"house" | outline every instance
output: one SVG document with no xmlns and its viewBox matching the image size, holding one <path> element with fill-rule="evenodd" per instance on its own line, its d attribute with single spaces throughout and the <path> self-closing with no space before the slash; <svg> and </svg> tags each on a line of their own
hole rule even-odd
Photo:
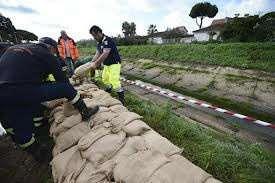
<svg viewBox="0 0 275 183">
<path fill-rule="evenodd" d="M 163 31 L 164 32 L 159 32 L 149 35 L 148 38 L 149 42 L 157 44 L 163 44 L 176 43 L 180 43 L 182 42 L 182 38 L 189 37 L 191 36 L 188 33 L 188 31 L 185 26 L 179 26 L 181 27 L 177 27 L 171 30 Z"/>
<path fill-rule="evenodd" d="M 212 21 L 211 25 L 207 27 L 199 29 L 200 30 L 193 31 L 195 39 L 200 42 L 212 40 L 216 40 L 220 39 L 219 37 L 221 32 L 225 25 L 225 24 L 231 19 L 227 17 L 223 19 L 217 19 Z"/>
<path fill-rule="evenodd" d="M 181 39 L 180 43 L 193 43 L 191 42 L 196 41 L 196 39 L 193 34 L 189 34 L 184 37 L 182 38 Z"/>
</svg>

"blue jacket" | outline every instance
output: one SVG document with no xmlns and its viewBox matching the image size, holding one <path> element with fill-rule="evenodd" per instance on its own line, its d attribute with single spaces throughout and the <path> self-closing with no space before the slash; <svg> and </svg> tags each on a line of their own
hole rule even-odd
<svg viewBox="0 0 275 183">
<path fill-rule="evenodd" d="M 62 72 L 61 63 L 57 61 L 56 57 L 52 55 L 45 45 L 41 44 L 34 44 L 22 44 L 13 46 L 7 49 L 0 59 L 0 85 L 5 84 L 38 84 L 42 83 L 47 78 L 49 74 L 53 74 L 57 82 L 63 82 L 67 81 L 67 79 Z"/>
</svg>

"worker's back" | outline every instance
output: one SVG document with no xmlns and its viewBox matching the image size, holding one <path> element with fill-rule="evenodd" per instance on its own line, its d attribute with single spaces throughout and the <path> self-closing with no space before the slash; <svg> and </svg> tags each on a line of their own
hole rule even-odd
<svg viewBox="0 0 275 183">
<path fill-rule="evenodd" d="M 60 73 L 56 71 L 58 71 L 60 66 L 53 55 L 51 55 L 49 51 L 45 45 L 39 44 L 22 44 L 16 45 L 11 47 L 7 49 L 0 59 L 0 84 L 6 84 L 4 83 L 13 84 L 17 84 L 22 83 L 27 84 L 36 83 L 40 83 L 51 73 L 59 75 L 61 79 Z"/>
<path fill-rule="evenodd" d="M 13 44 L 8 42 L 0 42 L 0 57 L 3 55 L 7 48 L 11 47 L 12 45 L 13 47 Z"/>
</svg>

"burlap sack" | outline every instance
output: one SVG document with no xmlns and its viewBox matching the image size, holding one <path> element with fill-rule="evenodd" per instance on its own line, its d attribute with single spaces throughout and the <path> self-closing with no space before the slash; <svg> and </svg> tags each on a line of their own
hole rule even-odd
<svg viewBox="0 0 275 183">
<path fill-rule="evenodd" d="M 54 156 L 60 153 L 74 145 L 76 145 L 81 137 L 82 137 L 89 133 L 90 130 L 87 123 L 83 122 L 73 127 L 67 131 L 63 133 L 60 134 L 56 139 L 56 144 L 53 150 L 53 154 Z"/>
<path fill-rule="evenodd" d="M 66 117 L 68 117 L 79 113 L 80 112 L 76 109 L 74 107 L 71 103 L 67 102 L 65 102 L 63 106 L 63 115 Z"/>
<path fill-rule="evenodd" d="M 127 108 L 122 105 L 113 105 L 115 106 L 111 106 L 110 109 L 112 112 L 119 113 L 126 112 L 129 110 Z"/>
<path fill-rule="evenodd" d="M 78 114 L 73 115 L 64 119 L 65 120 L 53 129 L 50 130 L 50 135 L 56 137 L 61 133 L 65 132 L 66 131 L 76 125 L 80 123 L 81 121 L 82 123 L 82 119 L 81 114 L 78 113 Z"/>
<path fill-rule="evenodd" d="M 54 108 L 51 110 L 51 111 L 49 116 L 52 117 L 54 117 L 54 114 L 63 110 L 63 106 L 59 106 Z"/>
<path fill-rule="evenodd" d="M 154 173 L 150 179 L 149 183 L 164 183 L 162 182 L 169 183 L 203 183 L 208 179 L 212 177 L 212 176 L 200 168 L 196 166 L 189 161 L 183 157 L 179 155 L 175 155 L 169 158 L 173 159 L 170 163 L 166 164 L 159 169 L 155 172 Z"/>
<path fill-rule="evenodd" d="M 61 111 L 54 113 L 54 115 L 53 116 L 55 120 L 54 119 L 54 123 L 58 123 L 56 124 L 61 123 L 62 123 L 65 118 L 64 114 L 63 116 L 63 111 Z"/>
<path fill-rule="evenodd" d="M 127 137 L 138 136 L 143 134 L 151 129 L 147 124 L 140 120 L 135 120 L 133 121 L 127 125 L 122 127 L 122 130 L 126 133 Z"/>
<path fill-rule="evenodd" d="M 79 151 L 76 151 L 72 156 L 68 163 L 67 164 L 64 172 L 62 176 L 63 183 L 74 183 L 76 179 L 81 173 L 85 167 L 86 163 L 86 160 L 82 158 Z"/>
<path fill-rule="evenodd" d="M 65 100 L 66 102 L 66 99 L 64 98 L 60 99 L 58 99 L 50 101 L 45 102 L 41 103 L 47 107 L 47 108 L 52 109 L 54 108 L 62 105 Z"/>
<path fill-rule="evenodd" d="M 77 68 L 76 68 L 74 73 L 75 77 L 85 77 L 85 76 L 87 73 L 91 68 L 91 63 L 89 62 L 87 63 L 86 63 L 82 65 Z"/>
<path fill-rule="evenodd" d="M 98 89 L 98 86 L 94 85 L 96 84 L 88 83 L 84 83 L 86 84 L 82 84 L 81 87 L 80 85 L 78 89 L 81 90 L 87 90 L 94 89 Z"/>
<path fill-rule="evenodd" d="M 176 154 L 180 154 L 184 151 L 173 144 L 168 140 L 156 132 L 152 130 L 150 130 L 142 135 L 142 137 L 144 137 L 146 142 L 151 149 L 156 150 L 157 150 L 168 156 L 170 156 Z"/>
<path fill-rule="evenodd" d="M 135 120 L 142 119 L 142 116 L 139 115 L 135 113 L 131 112 L 123 112 L 119 114 L 119 116 L 111 120 L 111 123 L 113 127 L 112 132 L 115 133 L 116 133 L 122 129 L 122 127 L 130 123 Z"/>
<path fill-rule="evenodd" d="M 157 151 L 141 151 L 139 152 L 134 154 L 126 158 L 122 161 L 118 163 L 116 167 L 114 169 L 114 177 L 116 181 L 117 182 L 138 183 L 146 183 L 154 173 L 156 171 L 170 161 L 166 156 L 161 153 Z"/>
<path fill-rule="evenodd" d="M 104 173 L 97 172 L 98 168 L 94 168 L 96 167 L 92 164 L 93 163 L 87 162 L 84 168 L 77 178 L 76 177 L 75 183 L 101 183 L 107 181 L 107 175 Z"/>
<path fill-rule="evenodd" d="M 98 99 L 99 98 L 87 98 L 85 99 L 85 103 L 90 106 L 101 106 L 108 107 L 121 104 L 122 103 L 118 100 L 113 98 L 106 95 L 106 96 L 104 95 L 103 97 Z"/>
<path fill-rule="evenodd" d="M 88 149 L 81 151 L 81 153 L 83 157 L 84 158 L 96 165 L 101 164 L 112 158 L 122 147 L 126 142 L 125 137 L 126 139 L 126 135 L 125 132 L 122 131 L 117 134 L 108 134 L 100 138 L 93 143 Z"/>
<path fill-rule="evenodd" d="M 61 182 L 68 163 L 74 154 L 74 153 L 78 151 L 77 146 L 74 146 L 69 149 L 61 153 L 54 157 L 50 164 L 52 168 L 52 172 L 54 183 Z"/>
<path fill-rule="evenodd" d="M 113 119 L 119 115 L 110 111 L 106 111 L 100 110 L 100 111 L 95 114 L 95 115 L 90 118 L 90 119 L 92 122 L 92 123 L 94 126 L 99 125 L 105 122 L 109 122 Z"/>
<path fill-rule="evenodd" d="M 211 177 L 207 179 L 204 183 L 222 183 L 222 182 L 212 177 Z"/>
<path fill-rule="evenodd" d="M 110 129 L 103 126 L 96 126 L 87 134 L 80 139 L 78 143 L 78 149 L 81 151 L 87 150 L 94 142 L 106 135 L 111 133 Z"/>
<path fill-rule="evenodd" d="M 139 151 L 144 151 L 149 150 L 144 138 L 139 136 L 134 136 L 136 137 L 130 137 L 126 139 L 126 143 L 125 144 L 116 154 L 112 159 L 116 164 L 122 161 L 123 161 L 124 158 L 134 154 L 138 152 Z"/>
<path fill-rule="evenodd" d="M 97 99 L 104 97 L 102 96 L 107 97 L 111 97 L 109 93 L 99 89 L 95 89 L 93 90 L 89 90 L 88 93 L 89 94 L 94 98 L 99 98 Z"/>
</svg>

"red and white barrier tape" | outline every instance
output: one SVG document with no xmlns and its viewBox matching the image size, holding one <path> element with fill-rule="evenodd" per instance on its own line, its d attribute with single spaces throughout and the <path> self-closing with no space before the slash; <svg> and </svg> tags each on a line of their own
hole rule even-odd
<svg viewBox="0 0 275 183">
<path fill-rule="evenodd" d="M 256 119 L 251 117 L 236 113 L 217 107 L 216 107 L 212 105 L 200 102 L 200 101 L 188 99 L 186 97 L 170 92 L 169 92 L 148 86 L 142 83 L 135 81 L 128 80 L 124 78 L 121 78 L 122 81 L 130 84 L 135 85 L 150 91 L 166 96 L 174 100 L 180 100 L 189 102 L 193 104 L 195 104 L 202 107 L 211 109 L 218 112 L 227 114 L 243 120 L 247 122 L 249 122 L 254 123 L 258 125 L 275 129 L 275 125 L 270 123 L 259 120 Z"/>
</svg>

